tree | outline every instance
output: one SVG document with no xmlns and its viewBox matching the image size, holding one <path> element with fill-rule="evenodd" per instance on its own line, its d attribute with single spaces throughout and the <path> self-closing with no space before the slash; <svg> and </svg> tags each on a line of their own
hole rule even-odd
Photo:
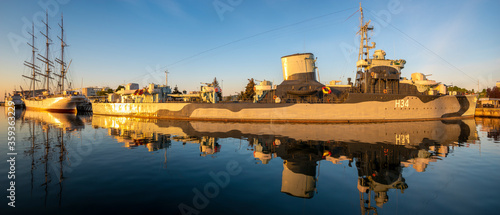
<svg viewBox="0 0 500 215">
<path fill-rule="evenodd" d="M 239 91 L 241 92 L 237 94 L 237 99 L 239 100 L 243 100 L 243 96 L 244 92 L 243 91 Z"/>
<path fill-rule="evenodd" d="M 217 80 L 215 76 L 213 83 L 212 81 L 212 84 L 214 88 L 214 91 L 216 87 L 217 88 L 221 89 Z M 223 92 L 220 91 L 216 92 L 218 98 L 222 98 L 222 93 Z"/>
<path fill-rule="evenodd" d="M 95 95 L 100 96 L 105 96 L 106 95 L 105 91 L 99 91 L 95 93 L 97 94 Z"/>
<path fill-rule="evenodd" d="M 119 85 L 115 91 L 115 92 L 119 92 L 118 91 L 125 88 L 124 86 L 120 85 Z"/>
<path fill-rule="evenodd" d="M 219 84 L 215 76 L 213 83 L 212 81 L 212 83 L 214 87 L 219 87 Z"/>
<path fill-rule="evenodd" d="M 452 86 L 454 87 L 448 87 L 448 89 L 447 87 L 448 91 L 455 91 L 459 93 L 460 94 L 467 94 L 474 93 L 474 89 L 470 90 L 468 90 L 465 88 L 461 88 L 457 86 Z"/>
<path fill-rule="evenodd" d="M 499 88 L 495 86 L 496 87 L 490 88 L 489 87 L 486 91 L 487 95 L 487 97 L 492 98 L 500 98 L 500 92 Z"/>
<path fill-rule="evenodd" d="M 173 91 L 172 94 L 182 94 L 178 89 L 178 88 L 179 87 L 175 86 Z"/>
<path fill-rule="evenodd" d="M 255 93 L 254 86 L 255 88 L 255 83 L 253 78 L 247 80 L 249 80 L 249 82 L 245 88 L 245 89 L 244 93 L 243 90 L 239 95 L 239 99 L 242 100 L 253 100 Z"/>
<path fill-rule="evenodd" d="M 487 96 L 487 91 L 488 90 L 484 89 L 479 93 L 479 97 L 482 98 Z"/>
<path fill-rule="evenodd" d="M 111 89 L 109 89 L 105 91 L 100 91 L 96 92 L 96 95 L 99 96 L 105 96 L 110 93 L 113 93 L 113 90 Z"/>
</svg>

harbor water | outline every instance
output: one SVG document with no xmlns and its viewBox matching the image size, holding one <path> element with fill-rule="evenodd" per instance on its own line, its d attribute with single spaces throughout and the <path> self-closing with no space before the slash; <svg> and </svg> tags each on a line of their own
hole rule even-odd
<svg viewBox="0 0 500 215">
<path fill-rule="evenodd" d="M 0 154 L 0 185 L 3 195 L 0 208 L 1 214 L 143 214 L 151 213 L 180 214 L 498 214 L 500 166 L 500 118 L 481 118 L 447 121 L 340 124 L 310 124 L 234 123 L 162 120 L 119 117 L 65 114 L 16 110 L 15 115 L 15 148 L 10 148 L 8 144 L 10 121 L 7 108 L 1 107 L 4 112 L 0 118 L 1 139 Z"/>
</svg>

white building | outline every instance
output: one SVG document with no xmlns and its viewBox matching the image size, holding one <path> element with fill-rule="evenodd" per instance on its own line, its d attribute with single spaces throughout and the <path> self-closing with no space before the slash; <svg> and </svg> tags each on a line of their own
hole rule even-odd
<svg viewBox="0 0 500 215">
<path fill-rule="evenodd" d="M 134 83 L 129 83 L 122 89 L 114 93 L 108 94 L 108 102 L 136 103 L 151 103 L 166 102 L 169 94 L 172 92 L 169 86 L 163 85 L 150 84 L 146 88 L 140 89 L 138 84 Z"/>
<path fill-rule="evenodd" d="M 82 94 L 87 97 L 96 96 L 97 94 L 97 92 L 101 91 L 102 88 L 96 87 L 85 87 L 87 88 L 82 88 Z"/>
</svg>

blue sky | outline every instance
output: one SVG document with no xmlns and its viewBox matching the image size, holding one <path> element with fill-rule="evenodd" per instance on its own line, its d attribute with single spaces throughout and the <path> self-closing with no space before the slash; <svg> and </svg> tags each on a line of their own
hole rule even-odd
<svg viewBox="0 0 500 215">
<path fill-rule="evenodd" d="M 148 83 L 164 83 L 164 70 L 169 70 L 169 85 L 188 91 L 198 90 L 201 82 L 211 82 L 214 77 L 223 82 L 224 94 L 228 95 L 244 89 L 248 78 L 272 80 L 277 84 L 282 82 L 281 63 L 280 58 L 285 55 L 303 52 L 311 52 L 315 54 L 322 84 L 335 80 L 346 81 L 347 77 L 353 77 L 357 58 L 358 44 L 356 33 L 359 23 L 359 12 L 350 17 L 358 8 L 360 1 L 251 0 L 195 0 L 161 1 L 109 0 L 105 1 L 89 0 L 1 0 L 0 5 L 0 71 L 3 77 L 0 81 L 0 92 L 10 91 L 21 86 L 26 90 L 30 84 L 20 76 L 29 74 L 29 70 L 23 66 L 23 61 L 31 59 L 31 51 L 25 40 L 24 25 L 31 27 L 31 20 L 39 21 L 39 17 L 49 5 L 50 35 L 55 42 L 51 47 L 51 58 L 59 56 L 60 52 L 56 37 L 59 33 L 58 23 L 63 12 L 67 46 L 65 58 L 72 59 L 70 74 L 73 87 L 104 86 L 115 88 L 120 84 L 135 82 L 143 86 Z M 478 80 L 481 88 L 493 86 L 499 80 L 500 48 L 498 23 L 500 0 L 458 1 L 376 0 L 362 2 L 366 20 L 370 19 L 376 28 L 370 40 L 377 43 L 377 49 L 385 50 L 389 59 L 404 59 L 408 62 L 403 70 L 403 76 L 408 77 L 415 72 L 433 75 L 429 78 L 448 84 L 477 89 Z M 45 52 L 43 39 L 39 32 L 42 28 L 38 26 L 35 32 L 38 38 L 35 42 L 41 53 Z"/>
</svg>

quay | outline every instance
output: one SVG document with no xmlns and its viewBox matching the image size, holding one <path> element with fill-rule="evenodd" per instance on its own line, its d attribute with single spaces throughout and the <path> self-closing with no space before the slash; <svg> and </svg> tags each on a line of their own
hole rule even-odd
<svg viewBox="0 0 500 215">
<path fill-rule="evenodd" d="M 476 108 L 475 112 L 475 116 L 478 117 L 500 117 L 500 108 Z"/>
<path fill-rule="evenodd" d="M 496 98 L 480 98 L 478 101 L 477 106 L 475 112 L 475 116 L 478 117 L 500 117 L 500 99 Z"/>
</svg>

